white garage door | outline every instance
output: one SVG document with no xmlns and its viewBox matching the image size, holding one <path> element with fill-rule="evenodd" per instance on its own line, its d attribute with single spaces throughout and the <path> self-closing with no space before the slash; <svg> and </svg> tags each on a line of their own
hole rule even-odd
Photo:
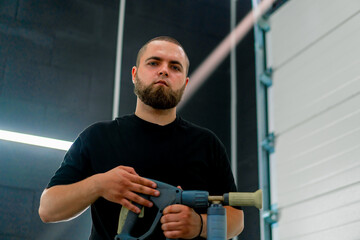
<svg viewBox="0 0 360 240">
<path fill-rule="evenodd" d="M 269 91 L 270 128 L 276 134 L 275 152 L 272 158 L 276 163 L 276 173 L 272 172 L 276 191 L 273 193 L 272 202 L 278 204 L 279 212 L 279 221 L 273 235 L 274 239 L 289 240 L 351 240 L 360 239 L 360 0 L 290 0 L 271 15 L 269 21 L 271 29 L 266 35 L 268 65 L 273 68 L 273 84 Z"/>
</svg>

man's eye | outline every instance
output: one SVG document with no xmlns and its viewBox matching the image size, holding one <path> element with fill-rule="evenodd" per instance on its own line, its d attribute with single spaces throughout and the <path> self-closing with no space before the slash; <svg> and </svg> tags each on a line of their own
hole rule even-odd
<svg viewBox="0 0 360 240">
<path fill-rule="evenodd" d="M 180 71 L 181 70 L 180 67 L 176 66 L 172 66 L 173 69 L 177 71 Z"/>
<path fill-rule="evenodd" d="M 157 62 L 149 62 L 148 65 L 152 66 L 156 66 L 157 64 Z"/>
</svg>

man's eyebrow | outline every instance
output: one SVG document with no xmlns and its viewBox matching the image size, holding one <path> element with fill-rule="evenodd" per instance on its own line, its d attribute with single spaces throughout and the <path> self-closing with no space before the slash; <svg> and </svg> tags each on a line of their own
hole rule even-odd
<svg viewBox="0 0 360 240">
<path fill-rule="evenodd" d="M 148 58 L 144 61 L 146 62 L 150 60 L 155 60 L 160 61 L 163 59 L 161 58 L 156 56 L 152 56 Z M 183 66 L 179 61 L 174 60 L 170 61 L 171 64 L 175 64 L 180 65 L 181 68 L 183 68 Z"/>
<path fill-rule="evenodd" d="M 150 60 L 158 60 L 158 61 L 162 59 L 160 57 L 152 56 L 148 58 L 144 61 L 146 62 Z"/>
</svg>

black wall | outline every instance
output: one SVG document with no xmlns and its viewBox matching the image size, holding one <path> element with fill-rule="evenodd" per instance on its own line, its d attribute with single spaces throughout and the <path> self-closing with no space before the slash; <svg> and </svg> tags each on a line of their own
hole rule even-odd
<svg viewBox="0 0 360 240">
<path fill-rule="evenodd" d="M 0 0 L 0 129 L 32 134 L 71 141 L 85 128 L 93 122 L 112 119 L 112 104 L 119 1 L 111 0 Z M 120 115 L 134 112 L 136 100 L 131 79 L 131 68 L 135 63 L 137 51 L 145 41 L 160 35 L 170 35 L 179 40 L 187 51 L 191 62 L 190 75 L 230 31 L 230 1 L 204 0 L 167 1 L 163 0 L 139 0 L 126 2 L 124 38 L 121 83 Z M 64 155 L 63 151 L 54 150 L 15 143 L 0 140 L 0 239 L 88 239 L 91 223 L 88 211 L 77 219 L 66 223 L 44 224 L 40 221 L 37 212 L 41 192 L 61 162 Z M 254 55 L 254 41 L 252 31 L 237 47 L 238 90 L 238 187 L 240 191 L 253 191 L 258 188 L 255 92 Z M 230 156 L 230 62 L 228 57 L 179 113 L 182 117 L 213 130 L 224 143 Z M 260 239 L 259 230 L 258 211 L 251 208 L 245 208 L 246 227 L 239 239 Z M 238 1 L 237 15 L 239 21 L 250 9 L 252 3 L 248 0 Z"/>
<path fill-rule="evenodd" d="M 116 39 L 117 35 L 118 1 L 79 1 L 67 0 L 57 1 L 1 0 L 0 5 L 0 125 L 1 129 L 71 141 L 88 125 L 96 121 L 110 119 L 112 114 L 112 100 Z M 0 141 L 0 239 L 88 239 L 91 223 L 88 212 L 72 222 L 44 225 L 40 220 L 37 213 L 40 195 L 50 178 L 58 167 L 64 155 L 63 151 L 54 150 L 15 143 Z"/>
</svg>

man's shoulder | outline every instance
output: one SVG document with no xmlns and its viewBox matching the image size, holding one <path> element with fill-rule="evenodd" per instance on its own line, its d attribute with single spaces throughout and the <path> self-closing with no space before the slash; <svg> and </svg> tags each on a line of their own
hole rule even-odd
<svg viewBox="0 0 360 240">
<path fill-rule="evenodd" d="M 114 121 L 119 125 L 127 124 L 131 122 L 134 122 L 137 118 L 135 114 L 126 114 L 128 115 L 124 115 L 120 117 L 117 117 Z"/>
<path fill-rule="evenodd" d="M 114 120 L 99 121 L 92 124 L 86 128 L 83 132 L 84 133 L 90 133 L 106 131 L 112 131 L 117 128 L 118 128 L 119 125 L 124 124 L 125 124 L 131 120 L 132 116 L 133 115 L 124 115 L 126 116 L 118 117 Z"/>
<path fill-rule="evenodd" d="M 208 128 L 189 121 L 179 117 L 179 125 L 185 130 L 193 133 L 196 134 L 202 135 L 213 138 L 218 139 L 218 138 L 214 132 Z"/>
<path fill-rule="evenodd" d="M 99 121 L 94 123 L 90 125 L 81 132 L 79 136 L 81 138 L 87 138 L 95 136 L 104 135 L 115 131 L 117 127 L 117 123 L 116 120 L 110 120 L 106 121 Z"/>
</svg>

